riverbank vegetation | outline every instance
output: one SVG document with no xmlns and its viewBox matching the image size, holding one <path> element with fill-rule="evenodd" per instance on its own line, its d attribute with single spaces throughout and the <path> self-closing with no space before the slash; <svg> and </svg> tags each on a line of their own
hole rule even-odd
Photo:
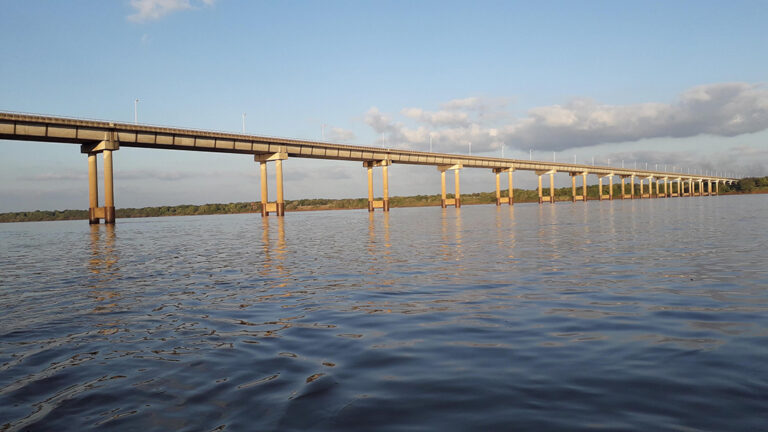
<svg viewBox="0 0 768 432">
<path fill-rule="evenodd" d="M 261 212 L 261 204 L 256 202 L 240 202 L 223 204 L 185 205 L 136 208 L 116 208 L 116 218 L 127 218 L 248 213 Z M 330 210 L 339 209 L 367 209 L 367 198 L 356 199 L 303 199 L 286 201 L 286 211 Z M 0 213 L 0 222 L 20 222 L 88 219 L 88 210 L 60 210 L 46 211 L 38 210 L 25 212 Z M 732 185 L 720 185 L 720 194 L 743 194 L 768 193 L 768 176 L 743 178 Z M 399 207 L 440 206 L 440 195 L 403 196 L 390 197 L 390 207 Z M 495 204 L 495 192 L 461 194 L 462 204 Z M 538 202 L 538 192 L 534 190 L 514 189 L 514 199 L 515 203 L 530 202 Z M 570 201 L 572 192 L 571 187 L 555 188 L 555 201 Z M 587 188 L 588 200 L 598 200 L 598 185 L 592 185 Z M 622 187 L 619 182 L 614 184 L 614 197 L 620 197 Z M 640 195 L 639 184 L 635 184 L 635 196 Z M 581 195 L 583 188 L 578 184 L 576 193 Z M 545 186 L 544 194 L 549 195 L 549 189 Z M 608 186 L 604 185 L 604 193 L 608 194 Z M 507 196 L 506 191 L 502 191 L 502 196 Z M 629 193 L 628 183 L 625 191 Z M 449 199 L 454 196 L 449 194 Z M 647 194 L 647 183 L 645 190 Z"/>
</svg>

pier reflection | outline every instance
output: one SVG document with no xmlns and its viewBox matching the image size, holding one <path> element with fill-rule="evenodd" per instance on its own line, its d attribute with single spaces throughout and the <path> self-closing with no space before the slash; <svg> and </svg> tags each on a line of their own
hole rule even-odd
<svg viewBox="0 0 768 432">
<path fill-rule="evenodd" d="M 93 298 L 96 303 L 92 311 L 94 313 L 102 314 L 115 311 L 118 305 L 118 301 L 122 296 L 120 292 L 113 289 L 119 277 L 118 255 L 115 248 L 116 236 L 114 223 L 103 225 L 89 225 L 90 231 L 89 235 L 90 255 L 88 262 L 88 268 L 91 274 L 88 279 L 89 296 Z M 100 329 L 100 333 L 116 332 L 118 330 L 112 330 L 110 324 L 110 328 Z"/>
<path fill-rule="evenodd" d="M 284 277 L 288 276 L 289 272 L 285 264 L 287 249 L 285 234 L 285 222 L 283 216 L 275 219 L 269 218 L 262 218 L 262 240 L 263 262 L 261 266 L 264 275 L 269 275 L 273 269 L 277 276 Z M 272 244 L 272 239 L 274 239 L 275 245 Z M 284 282 L 279 286 L 285 286 Z M 276 233 L 271 232 L 275 229 Z"/>
<path fill-rule="evenodd" d="M 496 229 L 496 240 L 499 251 L 509 251 L 507 256 L 511 259 L 515 259 L 514 251 L 516 239 L 515 236 L 516 223 L 514 206 L 497 206 L 496 209 L 495 225 Z"/>
</svg>

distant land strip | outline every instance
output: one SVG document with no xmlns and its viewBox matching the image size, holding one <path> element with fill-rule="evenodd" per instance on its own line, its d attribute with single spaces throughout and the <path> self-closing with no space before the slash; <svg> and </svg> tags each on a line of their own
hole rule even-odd
<svg viewBox="0 0 768 432">
<path fill-rule="evenodd" d="M 261 213 L 261 202 L 240 202 L 224 204 L 185 205 L 136 208 L 116 208 L 116 218 L 129 218 L 202 215 L 247 213 Z M 367 198 L 352 198 L 350 199 L 311 199 L 285 200 L 286 211 L 339 210 L 346 209 L 366 209 L 368 204 Z M 88 210 L 37 210 L 35 211 L 0 213 L 0 223 L 88 219 Z M 768 176 L 743 178 L 731 185 L 720 185 L 720 194 L 745 194 L 768 193 Z M 390 197 L 390 207 L 406 207 L 439 206 L 441 198 L 439 194 L 434 195 L 398 196 Z M 461 194 L 462 205 L 479 204 L 493 204 L 496 199 L 495 192 Z M 531 203 L 538 202 L 538 190 L 514 189 L 514 203 Z M 571 201 L 572 187 L 555 188 L 555 201 Z M 598 185 L 592 185 L 587 188 L 588 200 L 598 200 Z M 614 184 L 614 197 L 620 196 L 620 184 Z M 639 195 L 639 184 L 635 184 L 635 194 Z M 503 190 L 501 196 L 507 196 L 507 191 Z M 581 193 L 581 185 L 577 189 Z"/>
</svg>

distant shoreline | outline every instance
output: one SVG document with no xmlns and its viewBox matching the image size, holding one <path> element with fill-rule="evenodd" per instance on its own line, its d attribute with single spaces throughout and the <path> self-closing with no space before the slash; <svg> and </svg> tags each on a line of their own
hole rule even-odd
<svg viewBox="0 0 768 432">
<path fill-rule="evenodd" d="M 237 202 L 239 203 L 192 205 L 162 206 L 138 208 L 117 208 L 116 215 L 117 219 L 175 216 L 186 216 L 224 214 L 244 214 L 261 212 L 261 204 L 257 202 Z M 354 199 L 312 199 L 286 200 L 286 212 L 367 209 L 367 198 L 356 198 Z M 88 210 L 59 210 L 47 211 L 37 210 L 28 212 L 16 212 L 0 213 L 0 223 L 27 222 L 38 222 L 64 220 L 88 220 Z M 723 186 L 720 195 L 737 195 L 768 194 L 768 177 L 743 179 L 730 188 Z M 427 207 L 440 206 L 440 195 L 416 195 L 418 196 L 390 197 L 390 208 Z M 496 202 L 495 192 L 482 192 L 461 195 L 462 205 L 492 204 Z M 538 190 L 514 189 L 514 203 L 538 203 Z M 555 188 L 555 199 L 558 203 L 571 201 L 571 187 Z M 597 184 L 587 187 L 587 201 L 599 201 Z M 619 196 L 619 185 L 614 185 L 614 196 Z M 502 197 L 507 196 L 506 191 L 502 191 Z M 454 196 L 449 194 L 449 199 Z"/>
</svg>

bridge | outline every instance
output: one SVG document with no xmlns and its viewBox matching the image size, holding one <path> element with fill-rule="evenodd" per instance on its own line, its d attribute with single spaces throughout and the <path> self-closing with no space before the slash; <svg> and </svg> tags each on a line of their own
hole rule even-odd
<svg viewBox="0 0 768 432">
<path fill-rule="evenodd" d="M 572 183 L 572 202 L 587 200 L 587 175 L 598 176 L 599 200 L 614 200 L 613 178 L 619 178 L 621 182 L 620 199 L 677 197 L 718 195 L 720 183 L 733 183 L 737 178 L 575 164 L 440 153 L 346 145 L 323 142 L 182 128 L 178 128 L 7 112 L 0 112 L 0 139 L 78 144 L 82 153 L 87 155 L 89 178 L 89 223 L 99 223 L 102 218 L 107 225 L 115 222 L 115 214 L 112 161 L 113 153 L 123 147 L 130 147 L 232 153 L 251 155 L 260 165 L 262 215 L 284 215 L 282 161 L 291 158 L 331 159 L 361 162 L 367 168 L 368 188 L 368 211 L 379 209 L 389 212 L 388 166 L 395 164 L 428 165 L 437 167 L 441 177 L 441 206 L 461 207 L 459 171 L 465 168 L 490 169 L 495 175 L 497 205 L 514 203 L 513 188 L 513 175 L 515 171 L 533 171 L 538 177 L 538 191 L 539 203 L 555 203 L 554 178 L 555 173 L 569 173 Z M 100 152 L 103 156 L 104 170 L 104 206 L 98 206 L 97 156 Z M 267 166 L 269 162 L 274 163 L 277 198 L 273 203 L 268 200 L 267 183 Z M 382 168 L 383 200 L 374 200 L 373 168 Z M 448 198 L 446 191 L 446 171 L 454 171 L 454 198 Z M 507 196 L 502 196 L 499 176 L 507 172 L 508 182 Z M 549 175 L 549 195 L 545 194 L 542 185 L 542 177 Z M 577 193 L 577 177 L 581 177 L 582 194 Z M 603 180 L 608 179 L 608 194 L 603 193 Z M 640 182 L 640 193 L 635 196 L 636 182 Z M 629 195 L 624 189 L 629 179 Z"/>
</svg>

